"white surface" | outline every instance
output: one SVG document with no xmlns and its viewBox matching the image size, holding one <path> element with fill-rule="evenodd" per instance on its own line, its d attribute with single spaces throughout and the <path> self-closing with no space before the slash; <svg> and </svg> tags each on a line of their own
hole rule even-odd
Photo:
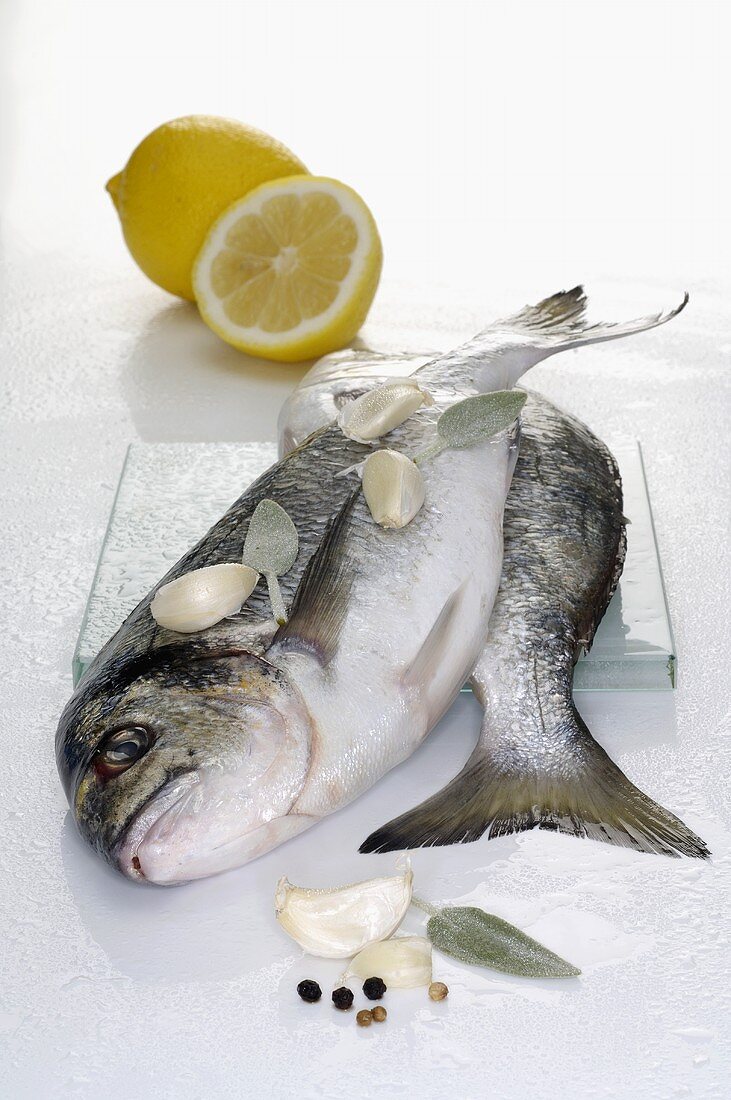
<svg viewBox="0 0 731 1100">
<path fill-rule="evenodd" d="M 721 3 L 291 4 L 44 3 L 7 0 L 2 9 L 2 300 L 0 725 L 3 746 L 0 1090 L 4 1097 L 175 1098 L 270 1096 L 620 1098 L 720 1097 L 728 1093 L 728 748 L 728 361 L 731 342 L 727 264 L 731 170 L 726 133 L 728 6 Z M 417 993 L 390 997 L 387 1025 L 358 1033 L 352 1017 L 297 1002 L 293 986 L 304 975 L 330 977 L 331 966 L 305 961 L 274 925 L 269 900 L 281 872 L 312 886 L 339 882 L 389 866 L 389 858 L 354 854 L 366 832 L 428 793 L 464 760 L 480 723 L 475 701 L 464 697 L 420 752 L 349 809 L 241 872 L 176 890 L 146 890 L 114 877 L 77 841 L 57 780 L 51 747 L 57 717 L 71 690 L 70 658 L 121 462 L 129 440 L 274 439 L 277 407 L 301 371 L 247 362 L 203 329 L 193 311 L 149 285 L 126 257 L 103 184 L 146 130 L 165 118 L 197 109 L 242 116 L 287 140 L 310 166 L 353 183 L 372 204 L 387 246 L 386 276 L 363 337 L 378 346 L 451 346 L 485 319 L 583 278 L 621 315 L 666 305 L 688 285 L 692 305 L 662 332 L 548 361 L 526 379 L 606 436 L 631 434 L 642 441 L 682 674 L 675 696 L 596 696 L 581 703 L 589 726 L 634 780 L 686 819 L 714 849 L 710 865 L 663 860 L 540 833 L 414 856 L 418 889 L 433 901 L 470 898 L 524 926 L 584 968 L 581 980 L 554 985 L 510 980 L 439 962 L 452 993 L 437 1007 Z"/>
<path fill-rule="evenodd" d="M 73 658 L 74 681 L 80 678 L 100 650 L 135 607 L 188 549 L 195 545 L 246 488 L 277 459 L 276 443 L 228 443 L 218 444 L 132 444 L 126 456 Z M 611 444 L 622 478 L 624 513 L 628 518 L 626 556 L 619 585 L 594 638 L 590 652 L 580 657 L 574 677 L 574 690 L 672 690 L 671 666 L 674 650 L 638 443 L 630 439 Z"/>
</svg>

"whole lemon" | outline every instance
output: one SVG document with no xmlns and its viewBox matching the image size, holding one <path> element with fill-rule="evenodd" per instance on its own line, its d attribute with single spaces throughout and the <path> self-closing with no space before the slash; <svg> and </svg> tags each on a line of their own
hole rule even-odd
<svg viewBox="0 0 731 1100">
<path fill-rule="evenodd" d="M 125 168 L 105 185 L 118 211 L 126 244 L 138 265 L 149 278 L 168 292 L 193 301 L 192 269 L 198 253 L 213 222 L 227 207 L 261 184 L 284 176 L 308 174 L 302 162 L 284 145 L 255 128 L 235 121 L 211 116 L 193 115 L 167 122 L 150 133 L 133 152 Z"/>
</svg>

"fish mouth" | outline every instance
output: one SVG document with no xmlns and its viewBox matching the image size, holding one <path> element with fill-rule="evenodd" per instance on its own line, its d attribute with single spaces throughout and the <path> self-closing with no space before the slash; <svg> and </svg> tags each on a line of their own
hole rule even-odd
<svg viewBox="0 0 731 1100">
<path fill-rule="evenodd" d="M 140 846 L 148 832 L 162 817 L 188 794 L 191 789 L 200 782 L 197 772 L 191 771 L 170 779 L 146 801 L 135 813 L 125 829 L 118 845 L 115 860 L 118 867 L 125 876 L 140 882 L 149 881 L 143 871 L 138 853 Z"/>
<path fill-rule="evenodd" d="M 115 861 L 120 872 L 134 881 L 160 886 L 174 886 L 233 869 L 263 854 L 320 821 L 316 816 L 286 812 L 267 821 L 259 821 L 216 844 L 204 844 L 201 849 L 190 849 L 175 843 L 173 854 L 166 843 L 166 833 L 180 811 L 185 812 L 185 803 L 195 788 L 202 785 L 202 778 L 198 772 L 189 772 L 169 780 L 135 813 L 118 844 Z"/>
<path fill-rule="evenodd" d="M 153 840 L 149 857 L 152 862 L 148 868 L 148 854 L 143 850 L 141 857 L 141 870 L 146 880 L 160 886 L 175 886 L 236 869 L 261 856 L 318 822 L 319 818 L 312 816 L 287 813 L 262 823 L 255 824 L 220 843 L 189 853 L 178 853 L 178 859 L 172 863 L 166 859 L 161 863 L 155 859 L 155 844 Z M 174 804 L 167 812 L 173 815 L 176 809 Z"/>
</svg>

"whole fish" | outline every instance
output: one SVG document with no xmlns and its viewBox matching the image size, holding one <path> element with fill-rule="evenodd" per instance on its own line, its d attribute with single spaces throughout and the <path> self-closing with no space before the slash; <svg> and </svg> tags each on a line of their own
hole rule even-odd
<svg viewBox="0 0 731 1100">
<path fill-rule="evenodd" d="M 355 798 L 417 747 L 454 698 L 481 652 L 501 572 L 503 508 L 515 454 L 515 430 L 470 448 L 442 453 L 428 465 L 426 505 L 408 527 L 394 533 L 374 525 L 358 486 L 334 475 L 362 460 L 369 450 L 332 426 L 320 430 L 261 477 L 159 584 L 204 566 L 240 559 L 249 519 L 262 499 L 273 499 L 290 514 L 299 532 L 301 552 L 282 585 L 290 621 L 277 628 L 262 584 L 238 616 L 196 634 L 182 636 L 157 626 L 148 608 L 158 586 L 137 607 L 91 665 L 61 717 L 57 737 L 58 767 L 81 834 L 113 866 L 135 880 L 171 885 L 235 867 L 267 851 Z M 434 440 L 436 418 L 455 400 L 486 390 L 510 388 L 530 365 L 564 348 L 604 340 L 658 325 L 678 310 L 622 326 L 584 326 L 583 299 L 580 288 L 550 298 L 484 330 L 467 345 L 420 368 L 420 379 L 435 401 L 390 435 L 388 444 L 411 455 Z"/>
<path fill-rule="evenodd" d="M 584 425 L 535 393 L 530 393 L 521 415 L 520 449 L 505 508 L 503 573 L 489 625 L 487 642 L 469 679 L 485 711 L 479 741 L 461 772 L 436 795 L 368 836 L 360 851 L 385 851 L 472 841 L 485 834 L 492 837 L 538 827 L 649 851 L 707 857 L 707 845 L 678 819 L 636 788 L 594 739 L 573 704 L 573 668 L 582 650 L 587 652 L 621 574 L 626 546 L 620 475 L 611 453 Z M 346 402 L 390 378 L 410 376 L 430 357 L 425 354 L 392 355 L 345 351 L 323 358 L 305 377 L 282 408 L 279 420 L 280 453 L 284 454 L 325 423 L 331 422 Z"/>
</svg>

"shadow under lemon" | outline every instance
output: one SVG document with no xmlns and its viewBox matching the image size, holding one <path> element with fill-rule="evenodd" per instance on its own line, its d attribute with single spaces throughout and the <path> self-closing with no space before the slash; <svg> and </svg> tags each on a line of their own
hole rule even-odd
<svg viewBox="0 0 731 1100">
<path fill-rule="evenodd" d="M 140 439 L 151 442 L 188 442 L 264 441 L 276 439 L 276 422 L 281 405 L 313 363 L 284 364 L 251 357 L 227 344 L 209 329 L 201 319 L 195 304 L 177 301 L 164 308 L 148 323 L 132 350 L 122 376 L 123 395 Z"/>
</svg>

